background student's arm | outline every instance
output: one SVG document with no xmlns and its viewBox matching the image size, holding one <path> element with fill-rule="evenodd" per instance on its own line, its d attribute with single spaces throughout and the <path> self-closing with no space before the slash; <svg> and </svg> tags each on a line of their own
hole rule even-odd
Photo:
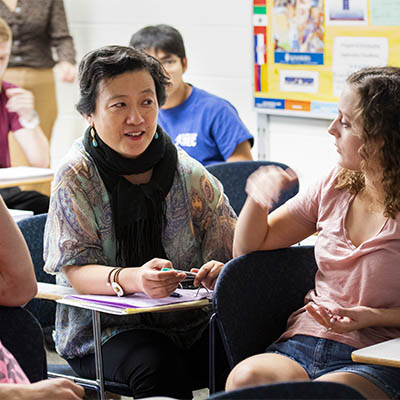
<svg viewBox="0 0 400 400">
<path fill-rule="evenodd" d="M 253 158 L 251 152 L 251 146 L 249 140 L 245 140 L 245 141 L 237 145 L 234 151 L 230 157 L 228 157 L 227 162 L 246 161 L 253 160 Z"/>
<path fill-rule="evenodd" d="M 229 103 L 221 101 L 220 103 L 215 104 L 215 114 L 210 122 L 210 126 L 212 137 L 224 160 L 228 162 L 252 160 L 251 145 L 253 138 L 251 134 L 240 118 L 236 109 Z"/>
<path fill-rule="evenodd" d="M 32 262 L 29 251 L 22 234 L 5 206 L 4 202 L 0 195 L 0 304 L 6 306 L 10 307 L 23 305 L 32 299 L 35 295 L 37 291 L 37 285 Z"/>
<path fill-rule="evenodd" d="M 49 146 L 48 141 L 41 129 L 39 125 L 38 127 L 32 129 L 28 129 L 24 128 L 14 132 L 14 136 L 21 147 L 31 166 L 43 168 L 49 167 L 50 158 L 49 155 Z"/>
<path fill-rule="evenodd" d="M 260 250 L 269 250 L 287 247 L 296 243 L 315 232 L 315 228 L 303 224 L 298 221 L 290 214 L 285 205 L 281 206 L 269 215 L 269 210 L 274 201 L 277 201 L 282 190 L 294 183 L 297 178 L 293 171 L 287 170 L 285 171 L 278 167 L 274 166 L 261 167 L 248 178 L 246 189 L 248 196 L 237 221 L 234 238 L 233 253 L 234 257 Z"/>
<path fill-rule="evenodd" d="M 50 159 L 49 156 L 49 144 L 39 125 L 29 129 L 25 127 L 14 132 L 14 136 L 24 152 L 30 164 L 36 167 L 48 167 Z M 9 88 L 6 92 L 8 99 L 6 107 L 11 112 L 17 113 L 21 121 L 31 122 L 35 117 L 36 114 L 34 108 L 34 98 L 31 92 L 21 88 Z"/>
<path fill-rule="evenodd" d="M 58 77 L 62 81 L 68 83 L 74 82 L 77 73 L 76 68 L 76 53 L 72 37 L 70 34 L 65 11 L 63 1 L 52 2 L 51 13 L 49 16 L 48 27 L 48 32 L 51 44 L 51 46 L 55 48 L 57 55 L 58 62 L 57 62 L 55 70 Z"/>
<path fill-rule="evenodd" d="M 55 69 L 57 74 L 61 81 L 68 83 L 71 83 L 75 81 L 77 73 L 76 68 L 76 66 L 67 61 L 62 61 L 58 62 Z"/>
</svg>

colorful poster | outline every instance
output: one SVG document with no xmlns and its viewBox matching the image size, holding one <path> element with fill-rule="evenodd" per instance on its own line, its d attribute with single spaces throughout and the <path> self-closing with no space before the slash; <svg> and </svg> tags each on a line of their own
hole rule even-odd
<svg viewBox="0 0 400 400">
<path fill-rule="evenodd" d="M 267 91 L 266 71 L 267 55 L 267 27 L 268 21 L 266 9 L 266 0 L 254 0 L 253 22 L 254 30 L 254 55 L 255 59 L 254 78 L 255 92 Z"/>
<path fill-rule="evenodd" d="M 254 81 L 255 107 L 268 113 L 323 118 L 335 118 L 337 111 L 337 100 L 349 74 L 363 67 L 391 65 L 400 67 L 400 0 L 253 0 L 254 10 L 253 18 L 254 28 Z"/>
<path fill-rule="evenodd" d="M 324 39 L 323 18 L 323 0 L 274 0 L 273 11 L 273 22 L 274 58 L 275 63 L 317 65 L 323 64 Z"/>
<path fill-rule="evenodd" d="M 319 92 L 318 91 L 318 73 L 314 71 L 296 70 L 280 70 L 280 90 L 283 92 L 315 93 Z"/>
<path fill-rule="evenodd" d="M 367 0 L 326 0 L 325 9 L 326 20 L 326 24 L 332 26 L 339 25 L 337 26 L 360 25 L 368 25 L 368 13 Z"/>
</svg>

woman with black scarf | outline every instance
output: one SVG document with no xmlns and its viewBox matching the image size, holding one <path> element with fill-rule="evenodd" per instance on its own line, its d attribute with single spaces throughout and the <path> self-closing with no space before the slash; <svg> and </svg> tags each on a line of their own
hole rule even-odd
<svg viewBox="0 0 400 400">
<path fill-rule="evenodd" d="M 77 108 L 90 124 L 84 136 L 75 143 L 56 173 L 45 234 L 45 271 L 56 274 L 58 284 L 72 287 L 80 293 L 90 294 L 121 295 L 138 292 L 157 298 L 171 295 L 186 275 L 172 269 L 196 271 L 195 285 L 203 285 L 212 289 L 224 262 L 231 258 L 233 234 L 236 217 L 223 193 L 222 185 L 198 163 L 173 144 L 168 136 L 157 124 L 158 109 L 165 100 L 165 88 L 169 81 L 162 67 L 155 59 L 141 51 L 122 46 L 108 46 L 89 52 L 79 66 L 80 98 Z M 139 314 L 125 317 L 102 314 L 103 357 L 105 378 L 128 384 L 135 399 L 159 395 L 191 399 L 193 389 L 204 387 L 207 381 L 207 325 L 210 309 L 174 312 Z M 82 377 L 95 377 L 90 311 L 58 304 L 56 323 L 56 349 Z"/>
</svg>

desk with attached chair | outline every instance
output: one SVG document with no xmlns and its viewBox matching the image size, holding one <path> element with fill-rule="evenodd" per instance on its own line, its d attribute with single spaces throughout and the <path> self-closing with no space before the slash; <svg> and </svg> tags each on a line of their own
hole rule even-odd
<svg viewBox="0 0 400 400">
<path fill-rule="evenodd" d="M 374 364 L 400 368 L 400 338 L 396 338 L 394 339 L 385 341 L 377 344 L 353 351 L 352 354 L 352 360 L 356 362 Z"/>
<path fill-rule="evenodd" d="M 82 301 L 63 298 L 67 295 L 75 293 L 73 289 L 55 284 L 55 276 L 47 274 L 43 271 L 44 262 L 43 257 L 43 235 L 47 214 L 41 214 L 19 221 L 18 225 L 26 241 L 32 257 L 39 288 L 38 293 L 35 299 L 28 303 L 27 308 L 37 317 L 43 328 L 54 327 L 56 302 L 82 308 L 90 309 L 92 313 L 93 332 L 95 345 L 96 379 L 94 380 L 80 378 L 72 369 L 68 364 L 52 364 L 48 365 L 48 373 L 49 377 L 65 377 L 71 379 L 85 387 L 97 391 L 99 399 L 105 400 L 105 390 L 125 396 L 132 396 L 128 385 L 112 381 L 104 380 L 101 343 L 101 334 L 100 313 L 105 312 L 117 315 L 124 315 L 132 313 L 132 311 L 114 310 Z M 182 303 L 169 306 L 158 306 L 158 308 L 146 309 L 139 309 L 133 312 L 144 312 L 163 311 L 167 307 L 170 311 L 174 309 L 179 310 L 183 308 L 204 307 L 210 300 L 198 300 L 190 303 Z"/>
<path fill-rule="evenodd" d="M 35 190 L 48 196 L 50 195 L 50 189 L 53 178 L 53 171 L 48 168 L 37 168 L 33 167 L 19 166 L 20 167 L 0 168 L 0 189 L 18 186 L 23 190 Z"/>
<path fill-rule="evenodd" d="M 219 329 L 231 368 L 246 358 L 261 353 L 284 332 L 289 315 L 304 305 L 304 298 L 307 292 L 314 287 L 317 268 L 313 246 L 292 246 L 292 247 L 269 251 L 258 251 L 232 259 L 223 267 L 214 290 L 213 303 L 214 310 L 210 330 Z M 247 398 L 306 399 L 343 399 L 347 398 L 364 399 L 359 393 L 345 385 L 331 385 L 320 382 L 292 382 L 256 388 L 248 388 L 236 392 L 216 394 L 210 399 Z M 211 393 L 215 387 L 212 381 Z"/>
</svg>

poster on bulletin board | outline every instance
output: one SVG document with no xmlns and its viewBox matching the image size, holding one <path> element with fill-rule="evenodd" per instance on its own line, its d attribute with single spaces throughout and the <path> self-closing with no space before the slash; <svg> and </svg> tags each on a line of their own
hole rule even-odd
<svg viewBox="0 0 400 400">
<path fill-rule="evenodd" d="M 254 32 L 254 71 L 255 107 L 263 112 L 274 114 L 291 115 L 318 118 L 335 118 L 337 111 L 337 102 L 346 78 L 350 73 L 367 66 L 400 66 L 400 0 L 253 0 L 254 8 L 253 20 Z"/>
</svg>

